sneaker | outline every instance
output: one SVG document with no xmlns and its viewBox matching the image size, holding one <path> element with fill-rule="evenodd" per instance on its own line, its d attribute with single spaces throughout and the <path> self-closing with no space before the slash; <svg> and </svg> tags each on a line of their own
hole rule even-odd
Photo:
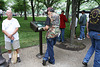
<svg viewBox="0 0 100 67">
<path fill-rule="evenodd" d="M 17 62 L 21 62 L 21 61 L 20 57 L 17 57 Z"/>
<path fill-rule="evenodd" d="M 83 39 L 85 39 L 84 37 Z"/>
<path fill-rule="evenodd" d="M 45 66 L 46 66 L 46 60 L 43 60 L 43 61 L 42 65 Z"/>
<path fill-rule="evenodd" d="M 50 62 L 50 59 L 47 61 L 51 64 L 55 64 L 55 61 L 54 63 Z"/>
<path fill-rule="evenodd" d="M 83 65 L 86 66 L 87 66 L 87 63 L 86 62 L 82 62 Z"/>
<path fill-rule="evenodd" d="M 61 40 L 58 40 L 58 42 L 61 42 Z"/>
<path fill-rule="evenodd" d="M 9 65 L 11 62 L 11 58 L 9 58 L 8 63 Z"/>
<path fill-rule="evenodd" d="M 78 40 L 83 40 L 79 38 L 78 38 Z"/>
</svg>

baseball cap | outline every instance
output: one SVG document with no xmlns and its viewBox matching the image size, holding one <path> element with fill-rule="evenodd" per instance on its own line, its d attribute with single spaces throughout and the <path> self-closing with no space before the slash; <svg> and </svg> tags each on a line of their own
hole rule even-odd
<svg viewBox="0 0 100 67">
<path fill-rule="evenodd" d="M 47 11 L 54 12 L 54 9 L 52 7 L 48 7 Z"/>
</svg>

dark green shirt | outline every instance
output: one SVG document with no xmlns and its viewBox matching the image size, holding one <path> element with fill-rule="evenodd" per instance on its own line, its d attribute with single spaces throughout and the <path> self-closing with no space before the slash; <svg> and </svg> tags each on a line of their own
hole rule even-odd
<svg viewBox="0 0 100 67">
<path fill-rule="evenodd" d="M 86 15 L 84 13 L 80 18 L 79 24 L 81 25 L 79 26 L 86 26 Z"/>
</svg>

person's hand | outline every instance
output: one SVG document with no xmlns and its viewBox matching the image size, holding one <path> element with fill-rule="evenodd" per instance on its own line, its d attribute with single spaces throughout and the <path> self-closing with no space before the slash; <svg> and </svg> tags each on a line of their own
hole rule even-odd
<svg viewBox="0 0 100 67">
<path fill-rule="evenodd" d="M 12 37 L 12 34 L 7 34 L 7 37 L 10 38 Z"/>
<path fill-rule="evenodd" d="M 9 39 L 14 40 L 14 37 L 13 36 Z"/>
<path fill-rule="evenodd" d="M 46 26 L 42 28 L 46 31 L 50 28 L 49 27 L 47 24 Z"/>
<path fill-rule="evenodd" d="M 87 32 L 87 38 L 90 38 L 89 34 Z"/>
</svg>

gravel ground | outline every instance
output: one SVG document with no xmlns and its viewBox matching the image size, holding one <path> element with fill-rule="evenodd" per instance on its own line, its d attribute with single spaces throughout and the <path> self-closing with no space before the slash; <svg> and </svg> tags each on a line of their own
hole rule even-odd
<svg viewBox="0 0 100 67">
<path fill-rule="evenodd" d="M 85 55 L 91 44 L 91 43 L 90 39 L 86 39 L 82 41 L 79 42 L 83 42 L 86 46 L 86 48 L 82 50 L 78 51 L 74 51 L 66 50 L 59 48 L 55 46 L 54 45 L 55 59 L 55 65 L 49 64 L 47 61 L 47 66 L 45 66 L 46 67 L 85 67 L 82 65 L 82 61 L 85 56 Z M 10 67 L 40 67 L 44 67 L 44 66 L 42 66 L 42 59 L 38 59 L 36 56 L 39 52 L 39 46 L 33 46 L 31 47 L 20 49 L 20 55 L 22 62 L 21 63 L 11 64 L 10 63 Z M 88 67 L 93 67 L 93 63 L 94 55 L 91 57 L 91 59 L 88 64 Z M 46 48 L 46 44 L 43 44 L 43 51 L 45 54 Z M 8 54 L 6 53 L 4 53 L 3 56 L 5 58 L 8 60 Z"/>
</svg>

